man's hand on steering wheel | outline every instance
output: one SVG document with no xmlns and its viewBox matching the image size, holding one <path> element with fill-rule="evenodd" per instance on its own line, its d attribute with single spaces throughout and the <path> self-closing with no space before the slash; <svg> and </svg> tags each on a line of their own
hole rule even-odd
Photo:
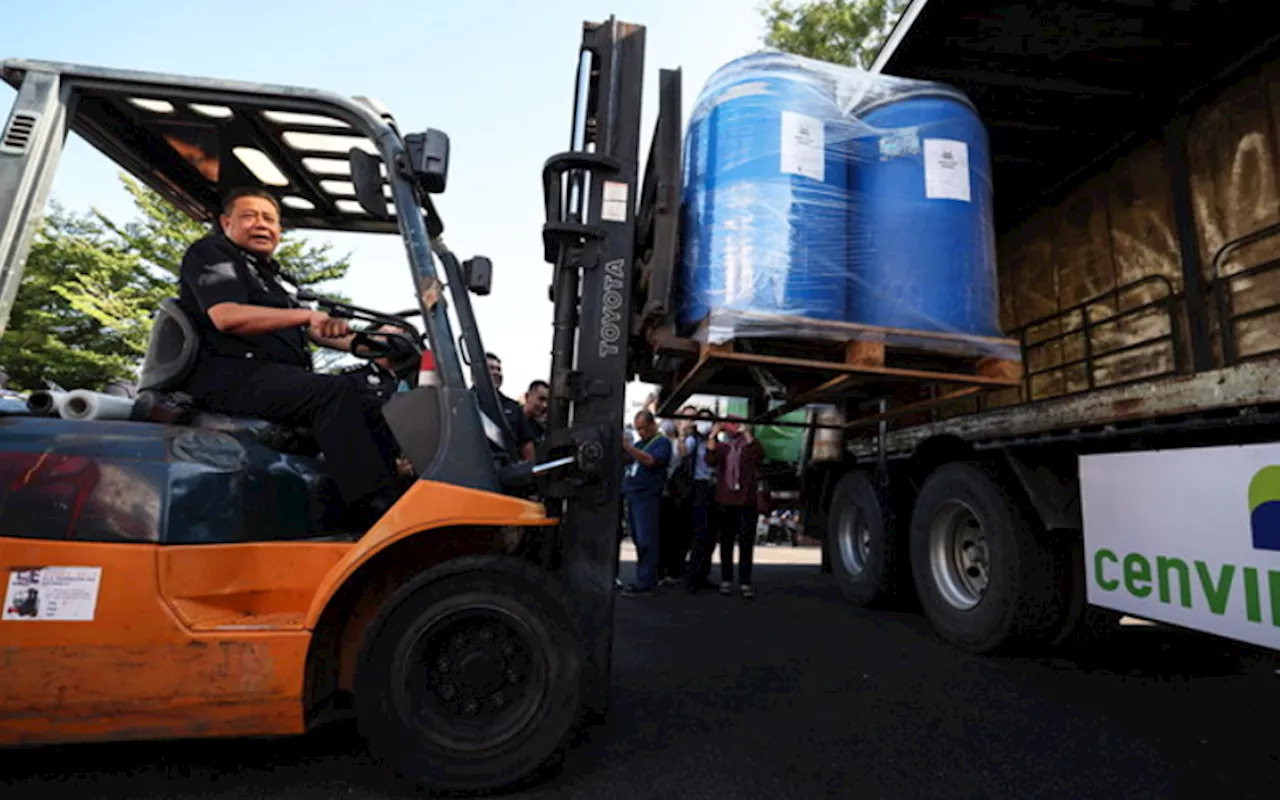
<svg viewBox="0 0 1280 800">
<path fill-rule="evenodd" d="M 322 311 L 313 311 L 307 326 L 313 335 L 326 339 L 341 339 L 352 333 L 349 325 L 346 320 L 332 317 Z"/>
<path fill-rule="evenodd" d="M 420 345 L 408 333 L 396 326 L 382 325 L 377 328 L 354 331 L 350 346 L 350 353 L 358 358 L 373 359 L 381 359 L 386 358 L 401 364 L 412 362 L 415 369 L 420 355 Z M 400 367 L 392 367 L 394 371 L 399 372 Z"/>
</svg>

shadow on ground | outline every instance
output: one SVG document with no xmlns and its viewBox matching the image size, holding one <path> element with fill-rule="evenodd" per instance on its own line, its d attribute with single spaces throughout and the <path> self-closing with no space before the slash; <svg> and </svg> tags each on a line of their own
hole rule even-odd
<svg viewBox="0 0 1280 800">
<path fill-rule="evenodd" d="M 516 796 L 546 798 L 654 798 L 975 797 L 1274 797 L 1280 770 L 1271 736 L 1255 736 L 1280 714 L 1280 681 L 1273 656 L 1190 633 L 1155 627 L 1125 628 L 1100 643 L 1035 658 L 971 657 L 939 643 L 917 613 L 852 610 L 813 565 L 762 564 L 758 568 L 756 600 L 668 590 L 648 599 L 619 598 L 613 707 L 606 723 L 590 730 L 555 778 Z M 416 789 L 373 762 L 351 724 L 340 723 L 301 738 L 277 741 L 221 741 L 80 746 L 5 753 L 0 775 L 4 800 L 45 799 L 50 792 L 66 790 L 78 798 L 387 798 L 420 796 Z"/>
</svg>

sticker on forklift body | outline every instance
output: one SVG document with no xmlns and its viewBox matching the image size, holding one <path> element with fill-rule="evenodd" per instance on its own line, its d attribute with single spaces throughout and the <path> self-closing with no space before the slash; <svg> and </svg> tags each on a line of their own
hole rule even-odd
<svg viewBox="0 0 1280 800">
<path fill-rule="evenodd" d="M 628 207 L 628 186 L 625 182 L 605 181 L 603 185 L 603 198 L 601 213 L 602 221 L 625 223 L 627 219 Z"/>
<path fill-rule="evenodd" d="M 40 567 L 10 569 L 1 619 L 5 621 L 92 621 L 95 615 L 101 577 L 101 567 Z"/>
</svg>

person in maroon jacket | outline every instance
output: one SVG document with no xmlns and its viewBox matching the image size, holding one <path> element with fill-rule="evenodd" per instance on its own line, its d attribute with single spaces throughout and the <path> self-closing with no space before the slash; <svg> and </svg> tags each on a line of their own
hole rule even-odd
<svg viewBox="0 0 1280 800">
<path fill-rule="evenodd" d="M 731 594 L 734 577 L 734 545 L 735 539 L 740 549 L 739 587 L 744 598 L 754 598 L 752 583 L 753 554 L 757 511 L 757 488 L 760 466 L 765 457 L 764 448 L 741 423 L 740 418 L 731 416 L 728 422 L 715 424 L 707 441 L 705 461 L 716 469 L 715 516 L 721 554 L 721 577 L 720 594 Z M 721 442 L 719 434 L 723 431 L 725 437 Z"/>
</svg>

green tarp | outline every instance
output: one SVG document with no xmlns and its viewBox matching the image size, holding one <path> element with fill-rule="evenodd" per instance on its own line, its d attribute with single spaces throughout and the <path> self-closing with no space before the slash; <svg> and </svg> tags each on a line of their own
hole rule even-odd
<svg viewBox="0 0 1280 800">
<path fill-rule="evenodd" d="M 767 460 L 794 464 L 799 462 L 802 456 L 806 429 L 799 427 L 791 427 L 768 425 L 758 425 L 753 428 L 756 438 L 763 444 Z M 733 414 L 746 418 L 748 414 L 748 404 L 746 398 L 723 398 L 721 407 L 726 415 Z M 794 422 L 805 422 L 807 413 L 803 408 L 789 413 L 781 417 L 779 421 Z"/>
</svg>

